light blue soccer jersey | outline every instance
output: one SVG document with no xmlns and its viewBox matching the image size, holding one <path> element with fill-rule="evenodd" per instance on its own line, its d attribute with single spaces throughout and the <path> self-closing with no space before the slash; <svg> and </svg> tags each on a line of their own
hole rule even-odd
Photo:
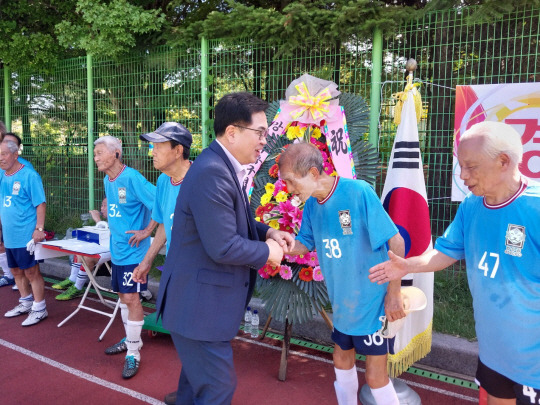
<svg viewBox="0 0 540 405">
<path fill-rule="evenodd" d="M 384 315 L 384 300 L 387 284 L 379 285 L 368 280 L 369 268 L 388 259 L 386 242 L 398 232 L 372 188 L 365 181 L 340 178 L 325 200 L 320 202 L 311 196 L 307 201 L 304 208 L 301 229 L 296 239 L 306 246 L 310 251 L 316 248 L 322 272 L 326 282 L 333 311 L 333 323 L 338 330 L 349 335 L 360 336 L 374 333 L 381 327 L 380 316 Z"/>
<path fill-rule="evenodd" d="M 37 216 L 36 207 L 46 201 L 44 189 L 40 175 L 34 170 L 23 165 L 18 171 L 10 175 L 2 174 L 2 180 L 0 184 L 0 195 L 2 200 L 2 204 L 0 208 L 0 215 L 4 231 L 3 235 L 5 246 L 10 249 L 26 247 L 31 238 L 36 226 Z"/>
<path fill-rule="evenodd" d="M 143 240 L 138 247 L 131 247 L 128 242 L 132 234 L 125 234 L 129 230 L 142 230 L 148 225 L 155 197 L 155 186 L 148 182 L 140 172 L 125 165 L 120 174 L 112 182 L 107 174 L 104 179 L 105 193 L 107 198 L 109 227 L 111 232 L 110 244 L 111 258 L 112 262 L 117 265 L 125 265 L 138 264 L 144 257 L 150 245 L 150 237 Z"/>
<path fill-rule="evenodd" d="M 476 328 L 479 345 L 479 357 L 485 365 L 520 384 L 540 389 L 540 184 L 522 186 L 520 192 L 507 202 L 496 207 L 485 206 L 483 198 L 469 194 L 461 204 L 453 221 L 443 235 L 436 241 L 435 249 L 455 259 L 465 258 L 469 285 L 473 299 Z"/>
<path fill-rule="evenodd" d="M 173 183 L 172 178 L 162 172 L 158 179 L 156 187 L 156 197 L 152 213 L 152 219 L 159 223 L 164 225 L 165 232 L 167 240 L 166 249 L 168 253 L 170 245 L 171 233 L 176 202 L 182 181 L 178 183 Z"/>
</svg>

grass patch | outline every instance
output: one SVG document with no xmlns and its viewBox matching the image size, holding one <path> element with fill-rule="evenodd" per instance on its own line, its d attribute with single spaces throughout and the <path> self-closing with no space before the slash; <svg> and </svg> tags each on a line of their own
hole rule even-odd
<svg viewBox="0 0 540 405">
<path fill-rule="evenodd" d="M 441 271 L 435 273 L 433 329 L 438 332 L 449 334 L 465 338 L 471 340 L 476 340 L 476 335 L 474 325 L 474 319 L 472 305 L 472 298 L 469 289 L 465 271 L 447 272 Z"/>
</svg>

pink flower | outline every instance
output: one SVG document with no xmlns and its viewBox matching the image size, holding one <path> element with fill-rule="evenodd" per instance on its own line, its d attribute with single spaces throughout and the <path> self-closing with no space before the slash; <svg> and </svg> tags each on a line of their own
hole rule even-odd
<svg viewBox="0 0 540 405">
<path fill-rule="evenodd" d="M 316 281 L 321 281 L 324 279 L 320 266 L 315 266 L 313 270 L 313 280 Z"/>
<path fill-rule="evenodd" d="M 316 140 L 316 139 L 312 137 L 310 140 L 310 142 L 316 146 L 319 150 L 322 150 L 327 149 L 326 146 L 326 144 Z"/>
<path fill-rule="evenodd" d="M 292 270 L 290 266 L 286 265 L 281 265 L 281 268 L 279 273 L 282 278 L 286 280 L 288 280 L 292 278 Z"/>
<path fill-rule="evenodd" d="M 323 165 L 323 169 L 325 173 L 329 175 L 333 173 L 334 169 L 332 165 L 330 163 L 326 162 L 324 162 Z"/>
<path fill-rule="evenodd" d="M 259 269 L 258 272 L 260 276 L 264 279 L 268 279 L 270 277 L 268 273 L 266 271 L 266 264 L 265 266 Z"/>
<path fill-rule="evenodd" d="M 288 193 L 287 186 L 286 188 L 286 184 L 282 179 L 278 179 L 274 184 L 275 187 L 273 195 L 275 196 L 281 191 Z"/>
<path fill-rule="evenodd" d="M 306 255 L 307 257 L 308 255 L 308 265 L 314 267 L 319 265 L 318 257 L 316 252 L 311 252 Z"/>
<path fill-rule="evenodd" d="M 296 263 L 303 265 L 307 265 L 309 263 L 308 254 L 302 254 L 296 256 Z"/>
</svg>

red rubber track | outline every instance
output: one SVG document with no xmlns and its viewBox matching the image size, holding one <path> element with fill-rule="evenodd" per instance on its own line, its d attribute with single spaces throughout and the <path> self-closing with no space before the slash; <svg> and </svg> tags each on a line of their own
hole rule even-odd
<svg viewBox="0 0 540 405">
<path fill-rule="evenodd" d="M 109 318 L 83 310 L 61 327 L 56 326 L 75 309 L 79 300 L 60 302 L 54 299 L 57 292 L 46 287 L 46 298 L 49 317 L 37 325 L 25 328 L 20 325 L 26 316 L 6 318 L 2 315 L 16 305 L 20 294 L 9 287 L 0 288 L 0 404 L 62 405 L 66 404 L 106 404 L 123 405 L 161 402 L 165 394 L 176 389 L 181 365 L 169 335 L 160 334 L 152 338 L 143 330 L 144 347 L 141 352 L 141 365 L 138 374 L 128 381 L 121 378 L 124 355 L 106 356 L 103 349 L 125 337 L 119 314 L 101 343 L 98 339 Z M 334 373 L 330 354 L 293 346 L 289 355 L 287 378 L 283 383 L 277 378 L 281 354 L 275 340 L 267 338 L 261 342 L 243 338 L 241 331 L 238 338 L 232 341 L 239 384 L 232 404 L 241 405 L 250 403 L 263 404 L 336 404 L 333 385 Z M 404 373 L 400 378 L 406 381 L 420 396 L 424 405 L 475 404 L 478 391 Z M 360 387 L 365 383 L 363 373 L 359 372 Z M 103 305 L 97 301 L 96 308 L 103 309 Z M 358 366 L 363 369 L 364 364 L 359 361 Z"/>
</svg>

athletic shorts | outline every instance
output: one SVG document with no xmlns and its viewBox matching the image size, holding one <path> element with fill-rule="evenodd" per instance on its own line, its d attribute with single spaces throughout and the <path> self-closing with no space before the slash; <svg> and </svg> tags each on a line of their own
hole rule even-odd
<svg viewBox="0 0 540 405">
<path fill-rule="evenodd" d="M 112 276 L 111 280 L 112 290 L 118 293 L 136 293 L 147 290 L 147 283 L 137 283 L 132 280 L 133 271 L 139 264 L 125 265 L 117 265 L 113 263 L 112 266 Z"/>
<path fill-rule="evenodd" d="M 394 338 L 390 339 L 386 339 L 381 336 L 378 331 L 370 335 L 358 336 L 347 335 L 334 328 L 332 335 L 332 340 L 343 350 L 349 350 L 354 348 L 357 354 L 368 355 L 385 355 L 393 348 Z"/>
<path fill-rule="evenodd" d="M 536 401 L 540 400 L 540 389 L 524 386 L 508 378 L 483 364 L 479 358 L 478 360 L 478 366 L 476 374 L 476 383 L 480 386 L 489 394 L 497 398 L 508 399 L 516 398 L 517 400 L 516 405 L 531 405 L 531 398 L 535 397 Z"/>
<path fill-rule="evenodd" d="M 25 247 L 21 248 L 15 248 L 11 249 L 6 247 L 6 255 L 9 268 L 18 268 L 21 270 L 29 269 L 39 263 L 43 262 L 43 260 L 36 261 L 34 254 L 30 254 Z"/>
</svg>

